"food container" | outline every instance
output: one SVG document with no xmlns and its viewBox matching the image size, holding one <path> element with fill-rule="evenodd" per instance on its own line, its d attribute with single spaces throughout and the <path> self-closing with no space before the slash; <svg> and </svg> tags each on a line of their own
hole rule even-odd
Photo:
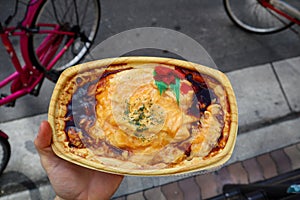
<svg viewBox="0 0 300 200">
<path fill-rule="evenodd" d="M 232 87 L 226 75 L 217 70 L 197 64 L 176 59 L 155 57 L 120 57 L 93 61 L 77 65 L 66 70 L 62 73 L 56 85 L 50 102 L 48 119 L 53 129 L 53 140 L 52 147 L 56 155 L 68 161 L 84 167 L 109 173 L 126 175 L 157 176 L 202 172 L 215 169 L 223 165 L 230 157 L 233 151 L 237 133 L 238 121 L 238 114 L 236 100 Z"/>
</svg>

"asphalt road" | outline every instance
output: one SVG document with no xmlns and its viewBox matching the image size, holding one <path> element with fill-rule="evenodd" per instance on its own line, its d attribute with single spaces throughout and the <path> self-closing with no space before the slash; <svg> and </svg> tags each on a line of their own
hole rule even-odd
<svg viewBox="0 0 300 200">
<path fill-rule="evenodd" d="M 142 0 L 101 0 L 101 4 L 102 8 L 100 28 L 96 39 L 95 44 L 99 43 L 111 36 L 126 30 L 142 27 L 162 27 L 175 30 L 185 34 L 195 40 L 203 46 L 213 59 L 220 70 L 227 72 L 247 67 L 271 62 L 300 55 L 300 37 L 290 30 L 286 30 L 279 33 L 268 35 L 257 35 L 245 32 L 234 26 L 227 16 L 223 7 L 222 0 L 209 1 L 207 0 L 171 0 L 152 1 Z M 0 122 L 21 118 L 47 112 L 49 101 L 54 85 L 46 80 L 39 97 L 27 96 L 18 99 L 14 108 L 0 107 Z M 12 67 L 2 46 L 0 48 L 0 78 L 2 78 L 12 71 Z M 0 0 L 0 21 L 4 21 L 4 17 L 13 12 L 13 1 Z M 160 55 L 164 56 L 164 52 L 150 51 L 144 51 L 143 54 L 156 55 Z M 13 44 L 17 44 L 17 40 L 13 40 Z M 140 52 L 133 52 L 133 54 L 140 54 Z M 294 28 L 299 30 L 299 26 Z"/>
</svg>

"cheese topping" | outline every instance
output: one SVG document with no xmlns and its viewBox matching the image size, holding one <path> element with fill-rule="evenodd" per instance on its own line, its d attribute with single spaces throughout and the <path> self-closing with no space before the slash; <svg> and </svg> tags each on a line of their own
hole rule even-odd
<svg viewBox="0 0 300 200">
<path fill-rule="evenodd" d="M 87 158 L 93 161 L 115 166 L 117 162 L 122 162 L 122 167 L 129 169 L 139 169 L 168 168 L 186 161 L 190 161 L 194 159 L 205 159 L 218 145 L 220 138 L 225 138 L 222 134 L 227 116 L 228 104 L 224 89 L 214 80 L 206 76 L 193 71 L 182 70 L 178 67 L 151 64 L 143 67 L 120 70 L 84 84 L 80 81 L 80 85 L 74 93 L 70 102 L 66 107 L 67 111 L 63 118 L 65 125 L 64 129 L 66 133 L 68 146 L 73 153 Z M 78 100 L 76 110 L 71 104 Z M 80 110 L 81 116 L 75 116 Z"/>
</svg>

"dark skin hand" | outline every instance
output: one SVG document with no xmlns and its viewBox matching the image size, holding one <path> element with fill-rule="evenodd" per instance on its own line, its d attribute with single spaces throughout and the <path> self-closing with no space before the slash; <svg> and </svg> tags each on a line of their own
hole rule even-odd
<svg viewBox="0 0 300 200">
<path fill-rule="evenodd" d="M 71 163 L 64 160 L 56 156 L 51 148 L 52 130 L 49 123 L 47 121 L 43 121 L 40 126 L 38 134 L 34 142 L 40 157 L 41 163 L 47 174 L 54 190 L 57 196 L 56 199 L 89 200 L 95 200 L 110 199 L 115 192 L 119 186 L 124 176 L 110 174 L 88 169 Z"/>
</svg>

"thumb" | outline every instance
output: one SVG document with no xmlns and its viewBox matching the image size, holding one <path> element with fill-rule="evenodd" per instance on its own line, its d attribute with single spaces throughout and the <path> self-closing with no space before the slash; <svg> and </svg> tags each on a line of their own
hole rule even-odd
<svg viewBox="0 0 300 200">
<path fill-rule="evenodd" d="M 57 157 L 56 156 L 53 151 L 51 146 L 52 138 L 52 129 L 48 121 L 43 121 L 40 126 L 39 131 L 34 141 L 34 143 L 35 147 L 40 155 L 42 161 L 43 163 L 43 158 L 45 157 L 49 159 L 53 159 L 53 157 Z"/>
<path fill-rule="evenodd" d="M 52 129 L 50 125 L 47 121 L 43 121 L 40 126 L 38 134 L 34 141 L 35 146 L 39 153 L 43 154 L 47 153 L 52 152 L 51 144 L 52 134 Z"/>
<path fill-rule="evenodd" d="M 41 163 L 47 173 L 52 170 L 54 166 L 55 167 L 60 160 L 55 154 L 52 149 L 51 145 L 52 135 L 52 129 L 48 121 L 43 121 L 40 126 L 38 134 L 34 141 L 35 146 L 40 156 Z"/>
</svg>

